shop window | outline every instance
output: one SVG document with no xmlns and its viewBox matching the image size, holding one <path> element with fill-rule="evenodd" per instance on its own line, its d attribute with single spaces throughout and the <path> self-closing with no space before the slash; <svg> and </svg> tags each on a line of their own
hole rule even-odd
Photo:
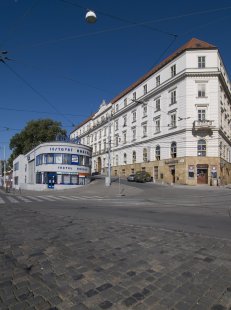
<svg viewBox="0 0 231 310">
<path fill-rule="evenodd" d="M 54 154 L 54 162 L 57 164 L 62 164 L 62 154 Z"/>
<path fill-rule="evenodd" d="M 17 185 L 18 185 L 18 177 L 14 177 L 14 184 Z"/>
<path fill-rule="evenodd" d="M 194 178 L 195 174 L 195 169 L 194 165 L 190 165 L 189 167 L 188 165 L 188 176 L 189 180 L 190 178 Z"/>
<path fill-rule="evenodd" d="M 36 184 L 42 184 L 42 173 L 41 172 L 37 172 L 36 175 Z"/>
<path fill-rule="evenodd" d="M 63 164 L 71 164 L 71 154 L 63 154 Z M 80 155 L 79 157 L 81 157 Z"/>
</svg>

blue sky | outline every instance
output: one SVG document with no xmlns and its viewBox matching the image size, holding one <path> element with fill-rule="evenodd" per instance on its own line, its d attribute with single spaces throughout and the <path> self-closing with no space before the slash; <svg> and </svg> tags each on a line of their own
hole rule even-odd
<svg viewBox="0 0 231 310">
<path fill-rule="evenodd" d="M 63 127 L 67 129 L 68 133 L 79 123 L 96 111 L 104 98 L 108 102 L 162 60 L 187 41 L 194 37 L 216 45 L 219 49 L 229 75 L 231 77 L 231 44 L 230 35 L 231 13 L 231 0 L 225 0 L 184 1 L 123 0 L 0 0 L 0 51 L 4 50 L 8 51 L 7 57 L 11 59 L 5 64 L 0 61 L 0 158 L 3 158 L 3 146 L 6 145 L 6 156 L 10 156 L 9 143 L 11 137 L 25 127 L 26 123 L 32 119 L 49 118 L 62 122 Z M 85 21 L 85 16 L 87 8 L 95 11 L 98 18 L 97 23 L 89 25 Z"/>
</svg>

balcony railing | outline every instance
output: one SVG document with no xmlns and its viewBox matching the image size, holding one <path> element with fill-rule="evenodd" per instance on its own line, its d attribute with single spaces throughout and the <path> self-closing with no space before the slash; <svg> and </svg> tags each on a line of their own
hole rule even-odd
<svg viewBox="0 0 231 310">
<path fill-rule="evenodd" d="M 195 130 L 206 130 L 210 129 L 210 130 L 214 128 L 213 121 L 211 120 L 198 120 L 194 121 L 194 122 L 193 126 Z"/>
</svg>

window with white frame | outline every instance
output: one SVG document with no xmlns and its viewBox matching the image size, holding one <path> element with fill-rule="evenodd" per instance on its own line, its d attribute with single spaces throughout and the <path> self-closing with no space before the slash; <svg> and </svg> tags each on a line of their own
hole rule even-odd
<svg viewBox="0 0 231 310">
<path fill-rule="evenodd" d="M 147 94 L 147 84 L 143 85 L 143 93 L 144 95 Z"/>
<path fill-rule="evenodd" d="M 198 109 L 198 121 L 205 121 L 206 119 L 206 109 Z"/>
<path fill-rule="evenodd" d="M 176 112 L 172 113 L 170 115 L 170 128 L 175 128 L 176 126 Z"/>
<path fill-rule="evenodd" d="M 115 110 L 117 113 L 119 109 L 119 105 L 117 104 L 116 104 Z"/>
<path fill-rule="evenodd" d="M 95 133 L 94 139 L 96 142 L 97 138 L 97 133 Z"/>
<path fill-rule="evenodd" d="M 171 77 L 174 77 L 176 74 L 176 65 L 172 65 L 174 66 L 171 66 Z"/>
<path fill-rule="evenodd" d="M 106 151 L 106 140 L 103 140 L 104 147 L 104 151 Z"/>
<path fill-rule="evenodd" d="M 198 97 L 205 97 L 206 95 L 206 84 L 198 84 Z"/>
<path fill-rule="evenodd" d="M 127 125 L 127 116 L 124 116 L 123 119 L 123 127 L 126 127 Z"/>
<path fill-rule="evenodd" d="M 160 85 L 160 75 L 156 77 L 156 87 Z"/>
<path fill-rule="evenodd" d="M 200 156 L 206 156 L 206 141 L 204 139 L 200 139 L 199 141 L 198 139 L 197 150 L 197 155 Z"/>
<path fill-rule="evenodd" d="M 118 120 L 116 120 L 115 123 L 115 131 L 119 130 L 118 129 Z"/>
<path fill-rule="evenodd" d="M 160 151 L 160 147 L 161 146 L 157 145 L 155 151 L 155 156 L 156 160 L 160 160 L 160 154 L 161 156 Z"/>
<path fill-rule="evenodd" d="M 119 136 L 117 134 L 115 137 L 115 146 L 116 148 L 119 144 Z"/>
<path fill-rule="evenodd" d="M 127 140 L 127 136 L 126 132 L 123 132 L 123 143 L 126 144 Z"/>
<path fill-rule="evenodd" d="M 127 98 L 124 98 L 124 107 L 128 106 L 127 105 Z"/>
<path fill-rule="evenodd" d="M 136 92 L 133 92 L 133 100 L 136 100 Z"/>
<path fill-rule="evenodd" d="M 91 136 L 91 142 L 93 142 L 93 133 Z"/>
<path fill-rule="evenodd" d="M 125 153 L 124 152 L 123 157 L 124 164 L 127 164 L 127 154 Z"/>
<path fill-rule="evenodd" d="M 99 142 L 99 152 L 101 152 L 101 142 Z"/>
<path fill-rule="evenodd" d="M 143 124 L 142 126 L 143 132 L 143 138 L 146 137 L 147 137 L 147 124 Z"/>
<path fill-rule="evenodd" d="M 176 142 L 172 142 L 171 145 L 171 156 L 172 158 L 176 158 L 177 156 L 177 146 Z"/>
<path fill-rule="evenodd" d="M 104 129 L 104 136 L 106 136 L 106 126 Z"/>
<path fill-rule="evenodd" d="M 158 119 L 155 119 L 155 133 L 159 133 L 160 131 L 160 118 L 156 118 Z"/>
<path fill-rule="evenodd" d="M 136 151 L 133 151 L 132 156 L 132 160 L 133 164 L 136 163 Z"/>
<path fill-rule="evenodd" d="M 143 162 L 147 162 L 148 160 L 148 155 L 147 148 L 144 148 L 143 151 Z"/>
<path fill-rule="evenodd" d="M 171 97 L 171 105 L 176 103 L 176 90 L 172 90 L 174 91 L 171 91 L 170 95 Z"/>
<path fill-rule="evenodd" d="M 133 128 L 132 131 L 132 141 L 135 141 L 136 139 L 136 128 Z"/>
<path fill-rule="evenodd" d="M 102 135 L 101 130 L 99 130 L 99 139 L 100 139 Z"/>
<path fill-rule="evenodd" d="M 144 105 L 143 108 L 143 117 L 146 117 L 147 115 L 147 105 Z"/>
<path fill-rule="evenodd" d="M 133 111 L 132 114 L 132 122 L 136 122 L 136 111 Z"/>
<path fill-rule="evenodd" d="M 160 111 L 160 98 L 159 98 L 155 100 L 155 105 L 156 111 Z"/>
<path fill-rule="evenodd" d="M 206 57 L 204 56 L 198 56 L 198 68 L 205 68 L 206 64 Z"/>
</svg>

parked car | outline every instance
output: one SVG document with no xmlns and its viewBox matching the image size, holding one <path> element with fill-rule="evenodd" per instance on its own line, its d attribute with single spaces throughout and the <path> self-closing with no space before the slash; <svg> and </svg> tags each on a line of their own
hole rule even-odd
<svg viewBox="0 0 231 310">
<path fill-rule="evenodd" d="M 153 179 L 149 173 L 144 171 L 140 171 L 136 172 L 134 180 L 136 181 L 134 182 L 139 182 L 143 183 L 147 182 L 151 182 Z"/>
<path fill-rule="evenodd" d="M 135 180 L 135 174 L 131 174 L 127 177 L 127 181 L 134 182 Z"/>
</svg>

